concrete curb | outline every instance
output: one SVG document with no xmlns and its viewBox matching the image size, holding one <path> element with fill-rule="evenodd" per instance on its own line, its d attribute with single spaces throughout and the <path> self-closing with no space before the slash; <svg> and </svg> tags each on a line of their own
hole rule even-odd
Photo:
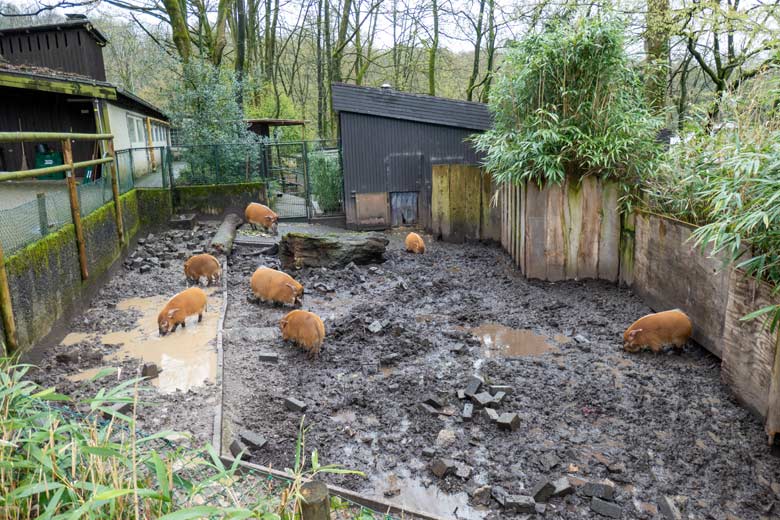
<svg viewBox="0 0 780 520">
<path fill-rule="evenodd" d="M 228 275 L 228 265 L 226 259 L 222 265 L 222 284 L 223 300 L 218 323 L 217 340 L 216 346 L 217 350 L 216 384 L 218 388 L 218 397 L 215 409 L 212 440 L 212 444 L 218 454 L 222 455 L 222 442 L 223 418 L 222 411 L 224 399 L 223 369 L 224 361 L 224 351 L 223 347 L 224 337 L 223 333 L 228 303 L 228 287 L 227 283 Z"/>
</svg>

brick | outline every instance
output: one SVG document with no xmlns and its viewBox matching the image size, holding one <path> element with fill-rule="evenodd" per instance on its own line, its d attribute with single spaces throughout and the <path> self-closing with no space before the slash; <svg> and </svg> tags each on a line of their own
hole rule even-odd
<svg viewBox="0 0 780 520">
<path fill-rule="evenodd" d="M 441 412 L 428 404 L 424 403 L 418 403 L 418 408 L 424 412 L 431 415 L 437 415 Z"/>
<path fill-rule="evenodd" d="M 241 442 L 241 441 L 237 439 L 233 439 L 229 447 L 230 452 L 234 458 L 248 458 L 248 450 L 245 444 Z"/>
<path fill-rule="evenodd" d="M 520 421 L 519 416 L 515 413 L 504 413 L 498 418 L 497 422 L 499 429 L 502 429 L 510 431 L 516 431 L 520 425 Z"/>
<path fill-rule="evenodd" d="M 612 518 L 622 518 L 622 510 L 620 506 L 614 503 L 601 499 L 597 497 L 593 497 L 591 504 L 591 509 L 600 515 Z"/>
<path fill-rule="evenodd" d="M 466 403 L 463 408 L 462 414 L 461 415 L 464 421 L 471 421 L 473 416 L 473 404 L 470 403 Z"/>
<path fill-rule="evenodd" d="M 455 471 L 455 475 L 460 478 L 465 480 L 470 477 L 473 469 L 472 467 L 465 464 L 459 464 Z"/>
<path fill-rule="evenodd" d="M 449 474 L 454 473 L 457 468 L 457 464 L 453 459 L 440 458 L 432 461 L 431 466 L 431 470 L 437 477 L 442 478 Z"/>
<path fill-rule="evenodd" d="M 147 363 L 143 365 L 141 373 L 142 377 L 147 377 L 152 379 L 155 378 L 159 375 L 160 371 L 159 367 L 154 363 Z"/>
<path fill-rule="evenodd" d="M 543 479 L 536 484 L 532 489 L 531 494 L 536 502 L 547 502 L 553 495 L 556 489 L 554 485 L 547 479 Z"/>
<path fill-rule="evenodd" d="M 437 397 L 433 395 L 428 395 L 423 401 L 423 403 L 433 407 L 433 408 L 440 409 L 444 407 L 444 402 Z"/>
<path fill-rule="evenodd" d="M 261 352 L 259 355 L 259 361 L 262 362 L 274 363 L 278 363 L 279 359 L 279 355 L 277 353 L 267 352 Z"/>
<path fill-rule="evenodd" d="M 589 481 L 583 486 L 581 490 L 584 495 L 592 497 L 596 497 L 609 500 L 614 497 L 615 489 L 615 485 L 611 482 L 607 480 L 598 482 L 596 481 Z"/>
<path fill-rule="evenodd" d="M 435 454 L 436 451 L 435 448 L 429 447 L 422 449 L 422 456 L 425 458 L 432 458 Z"/>
<path fill-rule="evenodd" d="M 497 393 L 493 395 L 493 404 L 496 406 L 500 404 L 506 396 L 507 394 L 504 392 L 497 392 Z"/>
<path fill-rule="evenodd" d="M 489 393 L 485 392 L 480 392 L 482 393 L 476 394 L 471 396 L 471 399 L 477 407 L 483 408 L 493 404 L 493 397 Z"/>
<path fill-rule="evenodd" d="M 285 405 L 287 409 L 291 411 L 304 412 L 306 411 L 308 407 L 305 403 L 300 400 L 288 396 L 285 400 Z"/>
<path fill-rule="evenodd" d="M 477 376 L 471 376 L 464 391 L 466 396 L 470 397 L 477 394 L 484 383 L 484 381 L 481 377 Z"/>
<path fill-rule="evenodd" d="M 449 352 L 453 354 L 458 355 L 463 354 L 466 350 L 466 348 L 464 344 L 457 344 L 449 347 Z"/>
<path fill-rule="evenodd" d="M 554 489 L 552 497 L 560 497 L 572 494 L 574 492 L 574 488 L 571 484 L 568 478 L 564 476 L 552 482 Z"/>
<path fill-rule="evenodd" d="M 523 495 L 511 495 L 506 498 L 505 508 L 518 513 L 535 513 L 535 502 L 532 497 Z"/>
<path fill-rule="evenodd" d="M 457 391 L 457 397 L 459 400 L 463 400 L 466 398 L 465 391 L 461 389 Z"/>
<path fill-rule="evenodd" d="M 674 502 L 671 498 L 667 496 L 663 496 L 658 503 L 658 508 L 664 518 L 668 520 L 682 520 L 682 514 L 676 506 Z"/>
<path fill-rule="evenodd" d="M 267 439 L 261 435 L 251 431 L 247 430 L 242 430 L 239 434 L 240 439 L 254 450 L 259 450 L 265 447 L 267 443 Z"/>
<path fill-rule="evenodd" d="M 508 492 L 503 488 L 499 486 L 493 486 L 491 489 L 491 496 L 502 506 L 506 505 L 506 501 L 509 496 Z"/>
<path fill-rule="evenodd" d="M 542 503 L 536 503 L 535 506 L 535 513 L 539 515 L 544 515 L 546 511 L 546 504 Z"/>
<path fill-rule="evenodd" d="M 499 417 L 498 413 L 495 409 L 491 408 L 486 408 L 485 411 L 487 413 L 488 417 L 491 421 L 498 421 Z"/>
<path fill-rule="evenodd" d="M 493 396 L 500 392 L 504 392 L 507 395 L 513 395 L 513 387 L 508 385 L 489 385 L 489 391 Z"/>
</svg>

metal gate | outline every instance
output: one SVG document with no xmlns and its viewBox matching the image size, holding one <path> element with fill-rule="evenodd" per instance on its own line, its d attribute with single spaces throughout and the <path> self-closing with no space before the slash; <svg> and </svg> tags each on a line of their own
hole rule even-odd
<svg viewBox="0 0 780 520">
<path fill-rule="evenodd" d="M 309 182 L 307 169 L 306 142 L 276 142 L 265 144 L 262 148 L 263 152 L 263 171 L 267 184 L 267 191 L 271 207 L 278 215 L 280 219 L 308 219 L 311 215 L 310 207 Z"/>
</svg>

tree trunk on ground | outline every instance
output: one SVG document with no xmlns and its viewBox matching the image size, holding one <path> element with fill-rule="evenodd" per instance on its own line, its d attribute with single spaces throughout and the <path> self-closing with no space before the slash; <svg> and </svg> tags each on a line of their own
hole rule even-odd
<svg viewBox="0 0 780 520">
<path fill-rule="evenodd" d="M 226 216 L 211 241 L 209 248 L 210 251 L 222 254 L 229 255 L 232 249 L 238 226 L 242 224 L 243 220 L 238 215 L 230 213 Z"/>
<path fill-rule="evenodd" d="M 332 235 L 317 235 L 302 233 L 287 233 L 280 241 L 279 252 L 283 267 L 299 269 L 305 266 L 334 268 L 346 266 L 352 262 L 359 264 L 380 263 L 384 261 L 383 257 L 389 240 L 381 233 L 363 233 Z"/>
</svg>

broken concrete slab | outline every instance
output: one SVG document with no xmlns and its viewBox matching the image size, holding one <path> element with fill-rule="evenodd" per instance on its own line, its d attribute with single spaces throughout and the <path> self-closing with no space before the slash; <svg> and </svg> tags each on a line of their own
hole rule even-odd
<svg viewBox="0 0 780 520">
<path fill-rule="evenodd" d="M 261 435 L 251 431 L 247 430 L 243 430 L 239 432 L 239 439 L 249 446 L 254 450 L 260 450 L 265 447 L 268 442 L 266 438 Z"/>
<path fill-rule="evenodd" d="M 669 520 L 682 520 L 682 514 L 674 503 L 673 499 L 667 496 L 663 496 L 658 503 L 658 508 L 663 517 Z"/>
<path fill-rule="evenodd" d="M 286 397 L 285 400 L 285 405 L 287 409 L 291 411 L 304 412 L 307 410 L 308 406 L 302 401 L 292 397 Z"/>
<path fill-rule="evenodd" d="M 536 502 L 547 502 L 554 494 L 556 489 L 554 485 L 547 479 L 543 479 L 535 484 L 531 491 L 531 494 Z"/>
<path fill-rule="evenodd" d="M 493 397 L 487 392 L 480 392 L 482 393 L 475 394 L 470 396 L 475 405 L 481 408 L 487 407 L 493 404 Z"/>
<path fill-rule="evenodd" d="M 260 362 L 274 363 L 278 363 L 279 359 L 279 355 L 277 353 L 269 352 L 261 352 L 258 356 Z"/>
<path fill-rule="evenodd" d="M 615 489 L 615 484 L 608 480 L 602 481 L 588 481 L 581 489 L 582 494 L 588 496 L 601 498 L 610 500 L 614 497 Z"/>
<path fill-rule="evenodd" d="M 442 478 L 447 475 L 455 472 L 457 468 L 457 462 L 451 459 L 444 458 L 440 458 L 432 461 L 430 466 L 431 470 L 437 477 Z"/>
<path fill-rule="evenodd" d="M 509 495 L 506 500 L 505 508 L 513 512 L 530 514 L 535 513 L 535 502 L 532 497 L 523 495 Z"/>
<path fill-rule="evenodd" d="M 499 429 L 510 431 L 515 431 L 519 428 L 520 424 L 520 420 L 519 416 L 515 413 L 502 413 L 498 419 L 497 422 Z"/>
<path fill-rule="evenodd" d="M 466 403 L 463 408 L 461 415 L 462 419 L 467 422 L 472 420 L 473 414 L 473 404 L 470 403 Z"/>
<path fill-rule="evenodd" d="M 484 378 L 474 375 L 476 376 L 471 376 L 464 391 L 465 395 L 469 397 L 476 395 L 479 391 L 484 382 Z"/>
<path fill-rule="evenodd" d="M 610 518 L 621 518 L 622 514 L 622 508 L 618 505 L 612 502 L 607 501 L 597 497 L 593 497 L 591 503 L 591 509 L 597 513 Z"/>
<path fill-rule="evenodd" d="M 574 488 L 571 484 L 568 478 L 564 476 L 552 482 L 554 489 L 552 497 L 562 497 L 574 493 Z"/>
<path fill-rule="evenodd" d="M 423 449 L 421 455 L 425 458 L 431 458 L 435 455 L 436 451 L 435 448 L 429 447 Z"/>
</svg>

